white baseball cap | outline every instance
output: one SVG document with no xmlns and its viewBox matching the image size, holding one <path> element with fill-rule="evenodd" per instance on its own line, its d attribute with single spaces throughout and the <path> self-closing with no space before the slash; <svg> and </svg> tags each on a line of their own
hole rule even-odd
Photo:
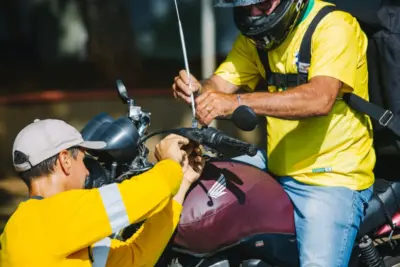
<svg viewBox="0 0 400 267">
<path fill-rule="evenodd" d="M 21 172 L 26 171 L 37 165 L 45 160 L 55 156 L 63 150 L 76 146 L 91 149 L 101 149 L 106 147 L 106 143 L 101 141 L 84 141 L 82 136 L 77 129 L 61 120 L 51 119 L 47 119 L 43 120 L 36 120 L 21 130 L 15 139 L 12 152 L 14 161 L 15 151 L 19 151 L 27 156 L 27 161 L 22 163 L 17 164 L 14 162 L 14 167 L 17 172 Z"/>
</svg>

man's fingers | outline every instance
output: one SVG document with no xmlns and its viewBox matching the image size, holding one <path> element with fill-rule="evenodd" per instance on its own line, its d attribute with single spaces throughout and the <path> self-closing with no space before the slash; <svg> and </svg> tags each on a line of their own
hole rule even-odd
<svg viewBox="0 0 400 267">
<path fill-rule="evenodd" d="M 179 92 L 181 92 L 188 96 L 192 95 L 193 89 L 189 88 L 189 87 L 182 79 L 178 79 L 175 83 Z"/>
<path fill-rule="evenodd" d="M 194 151 L 197 155 L 201 156 L 199 155 L 202 155 L 202 151 L 200 147 L 198 145 L 195 149 L 194 147 Z"/>
<path fill-rule="evenodd" d="M 204 106 L 204 102 L 205 100 L 206 102 L 205 103 L 209 102 L 207 101 L 206 100 L 208 99 L 211 93 L 211 91 L 205 91 L 205 92 L 201 94 L 197 97 L 196 98 L 195 100 L 196 106 L 200 106 L 204 107 L 205 105 Z"/>
<path fill-rule="evenodd" d="M 178 94 L 179 99 L 181 99 L 186 102 L 186 103 L 190 105 L 191 103 L 191 98 L 188 96 L 187 96 L 184 94 L 178 91 L 176 91 L 177 96 Z"/>
<path fill-rule="evenodd" d="M 190 141 L 190 140 L 182 136 L 175 134 L 170 134 L 163 139 L 164 140 L 173 140 L 178 143 L 178 144 L 180 148 L 184 146 L 184 145 L 188 145 Z"/>
<path fill-rule="evenodd" d="M 174 140 L 178 144 L 179 148 L 183 148 L 182 147 L 189 144 L 190 140 L 182 136 L 177 135 L 173 134 L 171 135 L 170 135 L 168 139 Z M 185 150 L 184 152 L 186 153 Z"/>
<path fill-rule="evenodd" d="M 211 122 L 216 116 L 216 111 L 213 109 L 209 110 L 211 111 L 204 110 L 197 113 L 198 121 L 203 125 L 209 125 Z"/>
<path fill-rule="evenodd" d="M 185 150 L 188 155 L 190 155 L 194 152 L 195 146 L 196 145 L 192 142 L 189 142 L 189 144 L 181 148 Z"/>
<path fill-rule="evenodd" d="M 190 155 L 190 160 L 193 164 L 197 164 L 202 162 L 203 161 L 203 157 L 198 155 L 192 155 L 194 154 Z"/>
<path fill-rule="evenodd" d="M 189 160 L 186 152 L 182 150 L 181 151 L 181 165 L 185 168 L 187 168 L 189 164 Z"/>
<path fill-rule="evenodd" d="M 194 159 L 195 162 L 198 163 L 202 163 L 204 161 L 203 157 L 199 156 L 196 156 Z"/>
<path fill-rule="evenodd" d="M 196 109 L 197 111 L 206 113 L 211 112 L 214 108 L 213 103 L 214 101 L 212 97 L 206 97 L 200 101 L 199 102 L 197 98 L 195 101 L 196 103 Z M 206 93 L 205 94 L 209 95 L 207 96 L 212 96 L 212 95 Z M 201 95 L 198 97 L 202 96 L 204 95 Z"/>
<path fill-rule="evenodd" d="M 201 121 L 204 121 L 207 116 L 216 109 L 215 108 L 211 103 L 210 105 L 204 106 L 203 107 L 197 106 L 196 109 L 197 114 Z M 210 100 L 209 100 L 210 102 L 212 101 Z"/>
<path fill-rule="evenodd" d="M 200 172 L 204 169 L 204 164 L 196 164 L 193 166 L 193 170 L 194 170 L 199 173 Z"/>
<path fill-rule="evenodd" d="M 178 143 L 181 149 L 183 146 L 184 146 L 189 144 L 190 142 L 190 140 L 184 137 L 180 136 L 179 135 Z M 184 152 L 186 153 L 185 150 Z"/>
<path fill-rule="evenodd" d="M 189 82 L 188 76 L 186 70 L 181 70 L 179 73 L 180 78 L 184 81 L 185 84 L 188 84 Z M 192 78 L 193 80 L 193 77 Z"/>
<path fill-rule="evenodd" d="M 176 90 L 176 86 L 174 83 L 172 86 L 173 91 L 173 95 L 175 99 L 179 99 L 179 98 L 178 94 Z"/>
<path fill-rule="evenodd" d="M 182 100 L 186 103 L 190 105 L 191 103 L 191 98 L 188 96 L 187 96 L 181 92 L 178 91 L 174 89 L 174 85 L 173 88 L 173 94 L 174 98 L 178 100 Z"/>
<path fill-rule="evenodd" d="M 208 126 L 218 115 L 217 111 L 215 109 L 213 110 L 205 116 L 204 120 L 203 118 L 204 124 L 205 122 Z"/>
</svg>

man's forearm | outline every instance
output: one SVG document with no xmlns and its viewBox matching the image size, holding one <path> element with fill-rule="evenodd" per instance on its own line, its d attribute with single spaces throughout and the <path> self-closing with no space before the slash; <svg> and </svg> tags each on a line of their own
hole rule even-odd
<svg viewBox="0 0 400 267">
<path fill-rule="evenodd" d="M 210 79 L 207 79 L 200 81 L 201 87 L 199 92 L 200 94 L 203 93 L 208 90 L 214 90 L 218 91 L 218 88 L 216 84 L 209 78 Z"/>
<path fill-rule="evenodd" d="M 329 95 L 308 83 L 286 91 L 273 93 L 265 92 L 246 94 L 241 95 L 242 104 L 246 105 L 253 109 L 256 114 L 285 119 L 297 119 L 327 115 L 331 110 L 336 98 L 336 96 Z"/>
<path fill-rule="evenodd" d="M 231 94 L 235 92 L 239 89 L 239 86 L 237 86 L 223 79 L 219 76 L 218 75 L 214 75 L 207 79 L 201 81 L 201 86 L 200 93 L 204 93 L 208 90 L 212 90 L 228 94 Z"/>
<path fill-rule="evenodd" d="M 188 191 L 191 185 L 191 184 L 184 179 L 183 180 L 181 184 L 180 188 L 178 192 L 174 197 L 173 199 L 180 204 L 183 205 L 183 204 L 186 194 Z"/>
</svg>

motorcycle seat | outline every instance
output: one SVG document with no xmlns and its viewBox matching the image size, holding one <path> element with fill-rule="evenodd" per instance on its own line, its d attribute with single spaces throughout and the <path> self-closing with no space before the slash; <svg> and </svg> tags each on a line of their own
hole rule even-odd
<svg viewBox="0 0 400 267">
<path fill-rule="evenodd" d="M 374 186 L 374 190 L 373 195 L 370 201 L 369 201 L 364 220 L 360 228 L 359 235 L 362 236 L 373 231 L 377 230 L 377 227 L 379 227 L 390 222 L 390 220 L 395 212 L 400 210 L 400 182 L 387 181 L 383 179 L 376 179 Z"/>
</svg>

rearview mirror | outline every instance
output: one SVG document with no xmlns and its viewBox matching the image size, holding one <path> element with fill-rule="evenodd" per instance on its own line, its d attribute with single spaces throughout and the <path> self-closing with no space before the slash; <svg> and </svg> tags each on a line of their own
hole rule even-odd
<svg viewBox="0 0 400 267">
<path fill-rule="evenodd" d="M 236 108 L 231 117 L 231 121 L 235 124 L 235 126 L 244 131 L 251 131 L 255 129 L 258 125 L 259 122 L 256 114 L 250 107 L 243 105 L 242 105 L 237 108 Z"/>
<path fill-rule="evenodd" d="M 127 103 L 131 100 L 130 99 L 127 92 L 125 85 L 123 84 L 121 80 L 117 80 L 116 83 L 116 84 L 118 91 L 120 99 L 124 102 L 122 103 Z"/>
</svg>

